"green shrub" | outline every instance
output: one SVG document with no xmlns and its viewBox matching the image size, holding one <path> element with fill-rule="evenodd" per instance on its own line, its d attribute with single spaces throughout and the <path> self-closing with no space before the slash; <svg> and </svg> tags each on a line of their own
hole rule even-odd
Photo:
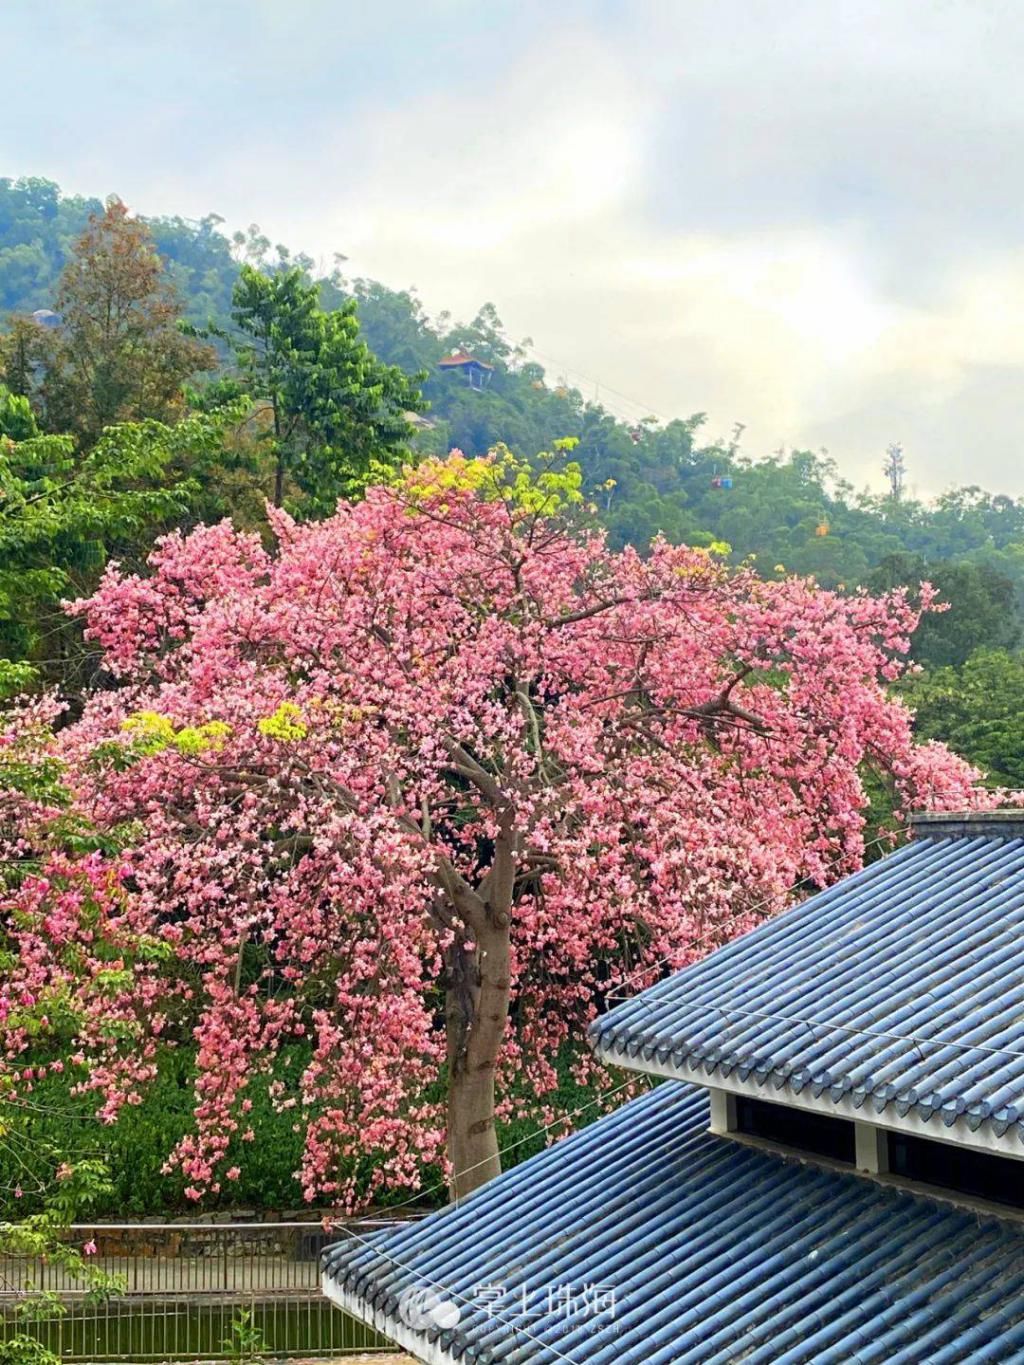
<svg viewBox="0 0 1024 1365">
<path fill-rule="evenodd" d="M 158 1074 L 138 1106 L 124 1106 L 116 1123 L 106 1126 L 94 1118 L 95 1096 L 70 1096 L 67 1073 L 37 1083 L 33 1097 L 37 1106 L 27 1126 L 29 1149 L 37 1151 L 38 1171 L 26 1170 L 20 1200 L 0 1190 L 0 1217 L 18 1219 L 37 1211 L 33 1175 L 49 1175 L 55 1150 L 68 1158 L 102 1155 L 109 1172 L 113 1192 L 93 1204 L 92 1215 L 98 1219 L 185 1215 L 226 1209 L 283 1210 L 303 1208 L 302 1192 L 294 1175 L 301 1162 L 304 1134 L 295 1130 L 297 1111 L 276 1112 L 267 1095 L 267 1081 L 280 1078 L 291 1091 L 308 1058 L 308 1047 L 296 1045 L 284 1050 L 272 1077 L 254 1079 L 248 1093 L 254 1107 L 248 1117 L 255 1134 L 253 1143 L 234 1142 L 230 1157 L 241 1168 L 240 1178 L 198 1206 L 185 1199 L 180 1173 L 163 1174 L 164 1163 L 180 1138 L 190 1129 L 193 1102 L 194 1060 L 190 1049 L 168 1049 L 158 1058 Z M 533 1119 L 521 1119 L 499 1124 L 499 1146 L 509 1149 L 504 1163 L 510 1167 L 542 1149 L 546 1140 Z M 560 1067 L 563 1083 L 550 1101 L 564 1112 L 574 1111 L 593 1097 L 571 1078 L 568 1056 Z M 444 1179 L 438 1167 L 423 1168 L 424 1203 L 444 1202 Z M 409 1203 L 409 1191 L 401 1190 L 381 1201 L 381 1207 Z M 572 1123 L 578 1127 L 598 1116 L 597 1106 L 591 1106 Z M 442 1094 L 443 1077 L 438 1079 L 438 1096 Z"/>
</svg>

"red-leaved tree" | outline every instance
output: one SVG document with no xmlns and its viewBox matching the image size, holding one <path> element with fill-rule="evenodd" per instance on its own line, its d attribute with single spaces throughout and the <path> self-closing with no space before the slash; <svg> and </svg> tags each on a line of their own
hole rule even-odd
<svg viewBox="0 0 1024 1365">
<path fill-rule="evenodd" d="M 78 809 L 124 844 L 111 931 L 148 947 L 109 989 L 120 1030 L 91 1029 L 78 1057 L 109 1112 L 139 1095 L 158 1039 L 198 1043 L 195 1129 L 174 1154 L 194 1196 L 221 1185 L 232 1139 L 247 1137 L 250 1092 L 285 1043 L 304 1037 L 312 1050 L 299 1095 L 277 1094 L 306 1126 L 303 1188 L 351 1206 L 386 1182 L 415 1189 L 423 1162 L 447 1153 L 455 1190 L 463 1194 L 499 1170 L 494 1120 L 517 1104 L 550 1118 L 560 1058 L 623 974 L 679 965 L 793 900 L 793 887 L 824 884 L 860 865 L 864 851 L 866 769 L 883 774 L 899 808 L 977 804 L 976 773 L 939 746 L 915 747 L 907 711 L 884 692 L 919 616 L 905 596 L 836 595 L 801 579 L 768 583 L 703 551 L 656 542 L 647 556 L 609 550 L 600 533 L 571 529 L 572 476 L 530 480 L 504 457 L 470 462 L 455 454 L 308 526 L 275 512 L 276 552 L 225 524 L 163 539 L 141 577 L 110 569 L 93 599 L 78 605 L 115 681 L 60 738 Z M 600 1090 L 609 1080 L 580 1052 L 577 1074 Z M 29 877 L 21 894 L 39 916 L 44 900 Z"/>
</svg>

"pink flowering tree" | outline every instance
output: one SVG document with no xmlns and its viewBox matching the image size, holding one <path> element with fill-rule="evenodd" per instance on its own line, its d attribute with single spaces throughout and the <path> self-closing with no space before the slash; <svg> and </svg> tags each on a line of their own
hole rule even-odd
<svg viewBox="0 0 1024 1365">
<path fill-rule="evenodd" d="M 143 576 L 110 568 L 94 598 L 77 606 L 114 682 L 60 738 L 78 806 L 99 830 L 118 835 L 116 934 L 145 949 L 109 991 L 107 1007 L 120 1029 L 87 1028 L 77 1057 L 109 1116 L 145 1086 L 156 1042 L 193 1037 L 198 1047 L 195 1128 L 173 1155 L 195 1197 L 233 1177 L 228 1147 L 247 1136 L 251 1089 L 264 1076 L 306 1129 L 302 1182 L 308 1197 L 326 1193 L 349 1207 L 385 1182 L 415 1189 L 423 1161 L 447 1157 L 456 1193 L 468 1192 L 500 1169 L 494 1121 L 519 1105 L 552 1119 L 560 1058 L 622 976 L 677 966 L 791 901 L 795 887 L 822 885 L 859 866 L 864 854 L 868 766 L 889 783 L 897 808 L 974 804 L 976 773 L 939 746 L 914 747 L 908 711 L 885 694 L 919 615 L 903 594 L 839 596 L 800 579 L 771 583 L 725 567 L 714 553 L 655 542 L 647 556 L 609 550 L 601 533 L 572 527 L 577 476 L 528 473 L 504 455 L 470 462 L 455 453 L 309 526 L 274 512 L 275 553 L 225 524 L 163 539 Z M 306 1038 L 311 1056 L 296 1095 L 269 1080 L 279 1048 Z M 577 1052 L 577 1077 L 600 1091 L 609 1080 Z M 28 880 L 22 894 L 44 914 L 48 893 Z"/>
<path fill-rule="evenodd" d="M 99 850 L 88 848 L 93 833 L 69 810 L 69 793 L 61 782 L 62 765 L 51 732 L 58 708 L 43 700 L 14 706 L 0 717 L 0 1197 L 7 1206 L 25 1210 L 15 1221 L 0 1218 L 0 1259 L 15 1267 L 41 1260 L 56 1268 L 90 1301 L 98 1302 L 121 1290 L 120 1281 L 90 1259 L 97 1247 L 72 1235 L 71 1224 L 112 1191 L 103 1159 L 64 1151 L 59 1143 L 37 1132 L 38 1107 L 32 1095 L 38 1081 L 63 1071 L 66 1043 L 86 1039 L 94 1028 L 109 1029 L 111 1021 L 105 975 L 117 969 L 117 935 L 106 935 L 107 911 L 123 899 L 117 872 Z M 17 1325 L 64 1312 L 57 1293 L 0 1276 L 0 1288 L 18 1289 L 10 1328 L 0 1349 L 0 1360 L 28 1365 L 58 1365 L 57 1358 Z"/>
</svg>

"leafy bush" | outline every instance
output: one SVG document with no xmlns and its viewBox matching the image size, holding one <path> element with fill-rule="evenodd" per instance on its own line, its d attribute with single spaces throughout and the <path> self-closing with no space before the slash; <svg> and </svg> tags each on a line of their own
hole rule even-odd
<svg viewBox="0 0 1024 1365">
<path fill-rule="evenodd" d="M 138 1107 L 125 1107 L 116 1123 L 106 1128 L 93 1117 L 94 1097 L 72 1097 L 58 1076 L 38 1083 L 34 1096 L 39 1106 L 28 1128 L 40 1150 L 54 1148 L 67 1153 L 99 1152 L 107 1159 L 112 1192 L 93 1207 L 94 1216 L 129 1218 L 196 1210 L 184 1198 L 180 1176 L 162 1175 L 162 1167 L 175 1144 L 190 1127 L 193 1101 L 193 1058 L 189 1050 L 168 1050 L 160 1058 L 159 1075 Z M 300 1203 L 299 1189 L 291 1174 L 298 1166 L 303 1135 L 293 1132 L 294 1115 L 275 1113 L 263 1086 L 253 1085 L 251 1122 L 257 1139 L 246 1147 L 241 1178 L 222 1199 L 223 1204 L 267 1208 L 294 1207 Z M 30 1179 L 25 1179 L 23 1197 L 16 1202 L 4 1191 L 0 1213 L 17 1218 L 35 1211 Z M 295 1047 L 285 1058 L 279 1073 L 282 1080 L 295 1076 L 305 1061 L 304 1050 Z M 216 1200 L 202 1207 L 217 1207 Z"/>
<path fill-rule="evenodd" d="M 217 1199 L 207 1199 L 198 1207 L 184 1198 L 181 1174 L 163 1175 L 162 1166 L 177 1141 L 190 1128 L 193 1097 L 193 1058 L 189 1050 L 168 1049 L 159 1059 L 159 1078 L 147 1089 L 142 1105 L 124 1108 L 117 1122 L 107 1128 L 94 1119 L 90 1097 L 72 1097 L 58 1075 L 37 1083 L 34 1097 L 38 1106 L 27 1129 L 40 1156 L 41 1176 L 53 1150 L 81 1156 L 93 1153 L 105 1157 L 111 1189 L 94 1200 L 90 1214 L 100 1219 L 187 1215 L 218 1209 L 298 1209 L 302 1204 L 300 1188 L 293 1175 L 300 1162 L 303 1134 L 294 1130 L 297 1111 L 276 1112 L 266 1094 L 266 1083 L 254 1082 L 249 1093 L 254 1105 L 250 1117 L 256 1140 L 239 1151 L 240 1178 Z M 505 1165 L 513 1165 L 542 1149 L 546 1140 L 530 1122 L 521 1119 L 499 1125 L 499 1146 L 509 1149 Z M 569 1057 L 559 1067 L 563 1080 L 552 1102 L 566 1113 L 592 1102 L 594 1094 L 572 1079 Z M 16 1200 L 5 1190 L 0 1192 L 0 1217 L 20 1219 L 38 1210 L 31 1175 L 26 1175 L 22 1197 Z M 307 1059 L 308 1049 L 297 1045 L 286 1050 L 274 1075 L 291 1089 Z M 444 1177 L 438 1167 L 423 1167 L 424 1202 L 435 1204 L 444 1202 Z M 598 1116 L 598 1105 L 589 1105 L 573 1123 L 578 1127 Z M 408 1193 L 398 1192 L 393 1202 L 407 1203 Z"/>
</svg>

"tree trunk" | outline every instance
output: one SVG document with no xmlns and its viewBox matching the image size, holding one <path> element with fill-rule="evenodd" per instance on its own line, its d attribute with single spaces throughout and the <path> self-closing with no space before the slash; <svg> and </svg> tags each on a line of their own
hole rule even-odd
<svg viewBox="0 0 1024 1365">
<path fill-rule="evenodd" d="M 448 1050 L 448 1152 L 452 1168 L 451 1189 L 453 1198 L 462 1198 L 498 1174 L 501 1168 L 494 1122 L 496 1064 L 508 1021 L 510 990 L 510 944 L 511 876 L 494 875 L 507 857 L 511 869 L 511 854 L 500 849 L 491 875 L 492 893 L 488 896 L 485 923 L 474 927 L 475 947 L 468 952 L 459 942 L 453 945 L 449 960 L 446 1022 Z"/>
<path fill-rule="evenodd" d="M 283 506 L 283 496 L 285 465 L 285 460 L 281 437 L 280 405 L 277 393 L 272 393 L 271 397 L 274 431 L 274 447 L 276 460 L 273 505 L 279 508 Z"/>
</svg>

